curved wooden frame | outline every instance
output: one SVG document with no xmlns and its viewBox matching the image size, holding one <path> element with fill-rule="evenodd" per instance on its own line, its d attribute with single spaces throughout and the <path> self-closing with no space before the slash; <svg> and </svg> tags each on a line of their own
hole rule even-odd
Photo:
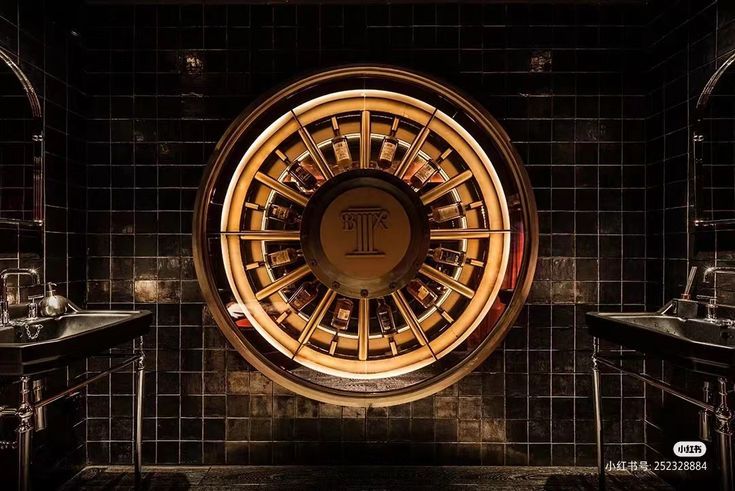
<svg viewBox="0 0 735 491">
<path fill-rule="evenodd" d="M 253 104 L 236 119 L 217 145 L 200 187 L 194 216 L 193 239 L 195 266 L 202 291 L 216 322 L 228 340 L 248 362 L 277 383 L 299 394 L 325 402 L 355 406 L 400 404 L 432 394 L 455 382 L 478 366 L 497 346 L 503 339 L 522 308 L 531 286 L 537 257 L 538 241 L 538 226 L 535 203 L 529 180 L 518 155 L 504 130 L 480 105 L 443 83 L 413 72 L 386 66 L 349 66 L 315 74 L 298 81 Z M 224 305 L 216 290 L 211 261 L 205 243 L 207 236 L 206 219 L 210 198 L 222 167 L 227 163 L 236 144 L 252 124 L 278 101 L 317 83 L 367 76 L 382 79 L 397 80 L 436 93 L 473 118 L 475 122 L 493 141 L 519 192 L 519 201 L 524 224 L 523 261 L 519 271 L 519 281 L 507 306 L 490 333 L 473 352 L 460 363 L 436 376 L 404 388 L 374 393 L 361 393 L 326 387 L 303 379 L 274 365 L 267 357 L 258 351 L 234 328 Z M 491 305 L 487 305 L 477 322 L 481 320 Z"/>
</svg>

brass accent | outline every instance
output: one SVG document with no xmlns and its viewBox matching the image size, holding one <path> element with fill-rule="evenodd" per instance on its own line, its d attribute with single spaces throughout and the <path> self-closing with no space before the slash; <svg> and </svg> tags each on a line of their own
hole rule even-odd
<svg viewBox="0 0 735 491">
<path fill-rule="evenodd" d="M 261 172 L 257 172 L 255 175 L 255 179 L 265 185 L 274 190 L 283 196 L 302 206 L 306 206 L 308 199 L 300 193 L 292 188 L 291 188 L 279 181 Z"/>
<path fill-rule="evenodd" d="M 334 176 L 333 172 L 326 161 L 324 156 L 316 143 L 310 134 L 302 124 L 296 114 L 292 113 L 294 118 L 297 122 L 299 124 L 298 133 L 306 147 L 313 161 L 323 176 L 328 179 Z"/>
<path fill-rule="evenodd" d="M 371 152 L 371 116 L 370 111 L 364 110 L 361 112 L 360 135 L 360 152 L 359 167 L 363 169 L 368 168 L 370 164 Z"/>
<path fill-rule="evenodd" d="M 428 205 L 458 186 L 466 182 L 472 178 L 472 173 L 469 169 L 463 172 L 438 185 L 430 190 L 421 195 L 421 199 L 424 205 Z"/>
<path fill-rule="evenodd" d="M 323 297 L 307 322 L 303 330 L 299 336 L 298 341 L 299 345 L 294 354 L 294 358 L 298 354 L 302 347 L 307 343 L 322 320 L 333 301 L 336 296 L 336 291 L 329 289 Z"/>
<path fill-rule="evenodd" d="M 308 266 L 304 265 L 294 270 L 263 288 L 255 294 L 255 299 L 260 301 L 297 281 L 310 273 Z"/>
<path fill-rule="evenodd" d="M 358 312 L 358 360 L 367 360 L 368 356 L 369 342 L 369 323 L 370 319 L 369 300 L 365 298 L 359 299 Z"/>
<path fill-rule="evenodd" d="M 413 141 L 411 145 L 398 166 L 396 170 L 395 175 L 400 178 L 403 178 L 407 170 L 418 154 L 426 140 L 430 132 L 430 125 L 433 121 L 437 111 L 435 109 L 427 122 Z"/>
<path fill-rule="evenodd" d="M 216 322 L 229 342 L 252 366 L 286 389 L 325 402 L 356 406 L 384 406 L 408 402 L 435 393 L 460 379 L 481 363 L 503 339 L 523 305 L 531 285 L 537 253 L 538 225 L 530 184 L 518 156 L 504 131 L 480 106 L 446 85 L 413 72 L 387 67 L 356 66 L 340 68 L 309 76 L 279 91 L 246 111 L 234 122 L 218 144 L 200 186 L 194 218 L 194 260 L 203 295 Z M 435 309 L 416 314 L 399 287 L 389 294 L 407 326 L 388 336 L 370 336 L 370 298 L 359 298 L 357 330 L 338 332 L 318 324 L 324 296 L 313 310 L 291 312 L 280 290 L 307 277 L 314 267 L 305 254 L 303 265 L 280 277 L 267 266 L 245 271 L 245 265 L 261 261 L 278 240 L 300 240 L 303 248 L 304 215 L 299 230 L 271 230 L 262 213 L 244 213 L 246 202 L 263 208 L 278 195 L 287 197 L 272 186 L 251 186 L 260 172 L 283 185 L 272 169 L 260 168 L 279 147 L 326 177 L 311 197 L 306 199 L 305 212 L 321 189 L 346 173 L 334 174 L 319 147 L 328 143 L 333 136 L 330 126 L 321 123 L 339 114 L 343 134 L 385 136 L 390 126 L 375 114 L 402 119 L 396 136 L 405 151 L 394 176 L 405 176 L 419 152 L 434 156 L 450 148 L 458 158 L 444 163 L 437 179 L 426 185 L 423 198 L 434 198 L 440 185 L 442 202 L 458 202 L 482 205 L 482 213 L 470 213 L 452 223 L 456 228 L 433 229 L 426 233 L 426 241 L 459 241 L 467 258 L 479 258 L 445 273 L 423 264 L 425 253 L 416 267 L 426 278 L 448 287 Z M 436 374 L 394 389 L 358 392 L 349 383 L 341 389 L 302 375 L 319 371 L 327 376 L 369 380 L 395 377 L 432 365 L 464 342 L 487 315 L 511 266 L 513 270 L 513 291 L 479 345 L 458 363 L 442 367 Z M 233 296 L 256 331 L 246 335 L 230 319 L 221 290 Z M 282 354 L 302 366 L 294 371 L 261 350 L 251 339 L 257 334 Z M 453 112 L 447 113 L 410 95 L 414 86 L 421 94 L 434 94 Z M 509 264 L 512 234 L 522 234 L 518 259 Z M 515 196 L 512 224 L 503 181 Z M 302 101 L 283 115 L 274 113 L 287 100 Z M 460 113 L 466 115 L 472 131 L 458 124 Z M 332 92 L 319 92 L 324 85 L 346 87 Z M 209 235 L 219 236 L 220 250 L 213 248 Z M 362 126 L 368 112 L 372 117 L 370 132 Z M 214 272 L 223 268 L 227 283 L 222 283 Z M 366 162 L 365 147 L 361 142 L 360 167 Z M 502 182 L 492 165 L 504 166 Z M 384 90 L 382 80 L 392 87 L 405 87 L 399 91 Z M 457 175 L 470 175 L 468 179 L 455 185 Z M 219 232 L 211 233 L 211 224 L 219 220 Z M 255 135 L 249 134 L 255 126 L 266 128 Z M 492 146 L 492 163 L 485 149 Z M 422 208 L 421 197 L 413 193 Z"/>
<path fill-rule="evenodd" d="M 280 230 L 242 230 L 240 231 L 223 231 L 215 234 L 215 235 L 226 236 L 235 236 L 241 240 L 250 241 L 294 241 L 299 240 L 299 235 L 298 231 Z"/>
<path fill-rule="evenodd" d="M 496 230 L 484 229 L 431 229 L 430 236 L 432 241 L 476 239 L 486 239 L 495 234 L 506 234 L 512 232 L 508 229 L 500 229 Z"/>
<path fill-rule="evenodd" d="M 474 290 L 466 286 L 453 278 L 438 270 L 428 265 L 424 264 L 419 271 L 420 273 L 442 285 L 455 291 L 468 298 L 472 298 L 476 294 Z"/>
<path fill-rule="evenodd" d="M 395 302 L 398 309 L 419 344 L 423 346 L 428 346 L 431 351 L 432 356 L 436 357 L 423 330 L 419 321 L 414 314 L 405 298 L 400 290 L 393 293 L 392 297 Z"/>
</svg>

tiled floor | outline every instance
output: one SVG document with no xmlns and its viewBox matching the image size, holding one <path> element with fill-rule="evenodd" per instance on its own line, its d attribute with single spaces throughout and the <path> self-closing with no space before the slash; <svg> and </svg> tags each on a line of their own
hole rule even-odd
<svg viewBox="0 0 735 491">
<path fill-rule="evenodd" d="M 149 467 L 145 469 L 142 489 L 163 489 L 222 490 L 240 487 L 254 487 L 300 491 L 307 489 L 371 489 L 435 489 L 458 488 L 524 491 L 531 490 L 598 490 L 595 468 L 585 467 L 413 467 L 328 466 L 321 467 L 283 466 L 201 467 Z M 129 467 L 88 467 L 66 485 L 64 491 L 81 489 L 92 490 L 132 489 L 135 481 Z M 618 472 L 608 477 L 608 491 L 640 491 L 673 489 L 651 473 L 634 474 Z"/>
</svg>

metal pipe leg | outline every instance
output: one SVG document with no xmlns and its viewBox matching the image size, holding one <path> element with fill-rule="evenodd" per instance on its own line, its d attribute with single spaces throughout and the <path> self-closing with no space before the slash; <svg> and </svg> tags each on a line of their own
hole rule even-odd
<svg viewBox="0 0 735 491">
<path fill-rule="evenodd" d="M 20 378 L 20 404 L 16 412 L 19 422 L 17 430 L 18 466 L 18 482 L 17 489 L 20 491 L 28 491 L 30 488 L 30 468 L 32 445 L 33 421 L 34 412 L 32 404 L 31 393 L 31 381 L 29 377 L 25 376 Z"/>
<path fill-rule="evenodd" d="M 135 409 L 134 432 L 134 464 L 135 482 L 137 488 L 141 482 L 142 458 L 142 440 L 143 418 L 144 377 L 145 371 L 143 344 L 142 336 L 139 340 L 137 351 L 139 358 L 135 365 L 136 386 L 135 395 Z"/>
<path fill-rule="evenodd" d="M 719 487 L 724 491 L 731 491 L 733 487 L 732 452 L 731 445 L 731 425 L 732 414 L 728 405 L 727 396 L 727 381 L 723 378 L 719 378 L 718 381 L 719 386 L 718 405 L 715 412 L 716 424 L 716 429 L 719 451 L 719 457 L 721 486 Z"/>
<path fill-rule="evenodd" d="M 593 390 L 594 406 L 595 426 L 596 440 L 597 460 L 599 484 L 599 489 L 605 489 L 604 445 L 603 436 L 601 398 L 600 375 L 599 367 L 597 359 L 597 355 L 599 347 L 599 341 L 596 337 L 593 341 L 592 367 L 593 369 Z"/>
</svg>

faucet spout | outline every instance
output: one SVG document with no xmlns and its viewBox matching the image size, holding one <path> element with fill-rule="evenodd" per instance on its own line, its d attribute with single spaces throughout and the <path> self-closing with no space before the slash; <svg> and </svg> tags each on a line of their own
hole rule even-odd
<svg viewBox="0 0 735 491">
<path fill-rule="evenodd" d="M 714 275 L 718 273 L 729 274 L 735 274 L 735 267 L 725 266 L 712 266 L 705 269 L 703 276 L 703 282 L 709 282 L 709 278 Z"/>
</svg>

